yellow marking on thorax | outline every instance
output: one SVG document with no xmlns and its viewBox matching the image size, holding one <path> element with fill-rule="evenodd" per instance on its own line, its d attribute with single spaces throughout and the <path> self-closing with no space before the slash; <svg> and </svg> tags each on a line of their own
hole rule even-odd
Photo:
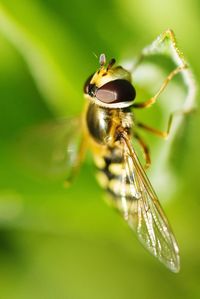
<svg viewBox="0 0 200 299">
<path fill-rule="evenodd" d="M 103 145 L 98 143 L 93 139 L 88 131 L 88 129 L 86 123 L 86 116 L 89 104 L 89 102 L 86 102 L 82 116 L 82 120 L 83 130 L 84 137 L 87 141 L 87 144 L 88 146 L 91 150 L 94 155 L 101 156 L 106 156 L 107 152 L 107 146 Z"/>
</svg>

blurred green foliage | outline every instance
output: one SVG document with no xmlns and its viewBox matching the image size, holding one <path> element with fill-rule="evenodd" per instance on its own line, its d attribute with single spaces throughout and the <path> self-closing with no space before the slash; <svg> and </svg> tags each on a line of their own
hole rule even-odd
<svg viewBox="0 0 200 299">
<path fill-rule="evenodd" d="M 65 116 L 79 113 L 83 105 L 82 87 L 85 78 L 96 69 L 97 61 L 93 53 L 98 55 L 102 52 L 118 60 L 134 56 L 142 48 L 168 27 L 173 28 L 180 44 L 192 66 L 197 77 L 200 75 L 199 42 L 200 19 L 199 14 L 200 5 L 198 1 L 170 1 L 149 0 L 136 1 L 126 0 L 106 1 L 76 0 L 72 1 L 38 0 L 19 1 L 1 0 L 0 9 L 0 191 L 0 299 L 60 298 L 65 299 L 104 298 L 189 298 L 194 299 L 200 297 L 199 276 L 200 278 L 199 203 L 199 189 L 200 163 L 199 156 L 200 140 L 198 136 L 200 121 L 198 112 L 189 118 L 186 132 L 182 139 L 180 149 L 184 154 L 176 167 L 181 167 L 181 186 L 165 209 L 170 219 L 180 245 L 181 253 L 181 272 L 175 276 L 161 265 L 143 249 L 121 218 L 105 205 L 101 199 L 102 193 L 95 180 L 93 169 L 90 163 L 85 163 L 79 176 L 72 187 L 66 190 L 60 181 L 41 180 L 24 171 L 22 167 L 14 163 L 12 145 L 14 137 L 21 129 L 54 116 Z"/>
</svg>

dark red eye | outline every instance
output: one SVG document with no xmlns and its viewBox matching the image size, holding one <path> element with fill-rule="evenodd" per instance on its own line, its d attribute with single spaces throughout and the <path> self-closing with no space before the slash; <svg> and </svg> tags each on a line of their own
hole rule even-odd
<svg viewBox="0 0 200 299">
<path fill-rule="evenodd" d="M 136 95 L 136 93 L 135 89 L 129 81 L 122 79 L 118 79 L 109 82 L 105 84 L 96 90 L 96 94 L 95 95 L 97 99 L 105 103 L 117 103 L 124 102 L 133 101 Z"/>
<path fill-rule="evenodd" d="M 89 76 L 84 85 L 84 93 L 87 94 L 88 94 L 89 90 L 89 88 L 90 82 L 94 74 L 93 72 L 93 74 Z"/>
</svg>

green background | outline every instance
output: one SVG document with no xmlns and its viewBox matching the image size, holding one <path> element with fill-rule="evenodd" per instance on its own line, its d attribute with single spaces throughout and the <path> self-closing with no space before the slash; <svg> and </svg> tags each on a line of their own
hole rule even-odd
<svg viewBox="0 0 200 299">
<path fill-rule="evenodd" d="M 200 71 L 199 48 L 200 8 L 198 0 L 188 0 L 167 1 L 151 0 L 133 1 L 129 0 L 107 1 L 76 0 L 72 1 L 10 0 L 0 1 L 0 199 L 0 299 L 61 298 L 73 299 L 128 298 L 200 298 L 200 266 L 199 215 L 200 211 L 199 190 L 200 164 L 199 155 L 200 141 L 198 132 L 200 121 L 198 112 L 191 117 L 177 155 L 181 186 L 164 207 L 176 234 L 181 250 L 181 273 L 172 274 L 144 250 L 119 216 L 106 206 L 102 199 L 102 192 L 94 178 L 94 171 L 89 158 L 84 165 L 75 183 L 68 189 L 64 189 L 61 181 L 53 181 L 46 178 L 42 179 L 24 170 L 22 165 L 15 163 L 13 141 L 17 133 L 23 128 L 54 116 L 67 116 L 79 113 L 83 106 L 82 86 L 85 79 L 97 68 L 97 61 L 93 53 L 98 55 L 102 52 L 118 60 L 135 55 L 139 50 L 167 28 L 172 28 L 198 79 Z"/>
</svg>

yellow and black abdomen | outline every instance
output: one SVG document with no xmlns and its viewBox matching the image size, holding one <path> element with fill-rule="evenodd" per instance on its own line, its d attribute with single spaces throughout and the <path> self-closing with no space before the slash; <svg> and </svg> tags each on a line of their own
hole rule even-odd
<svg viewBox="0 0 200 299">
<path fill-rule="evenodd" d="M 117 148 L 113 148 L 108 150 L 106 155 L 104 156 L 100 156 L 94 155 L 94 161 L 97 169 L 96 176 L 97 180 L 102 188 L 109 192 L 112 196 L 116 197 L 121 197 L 121 192 L 120 188 L 122 179 L 123 167 L 123 158 Z"/>
</svg>

